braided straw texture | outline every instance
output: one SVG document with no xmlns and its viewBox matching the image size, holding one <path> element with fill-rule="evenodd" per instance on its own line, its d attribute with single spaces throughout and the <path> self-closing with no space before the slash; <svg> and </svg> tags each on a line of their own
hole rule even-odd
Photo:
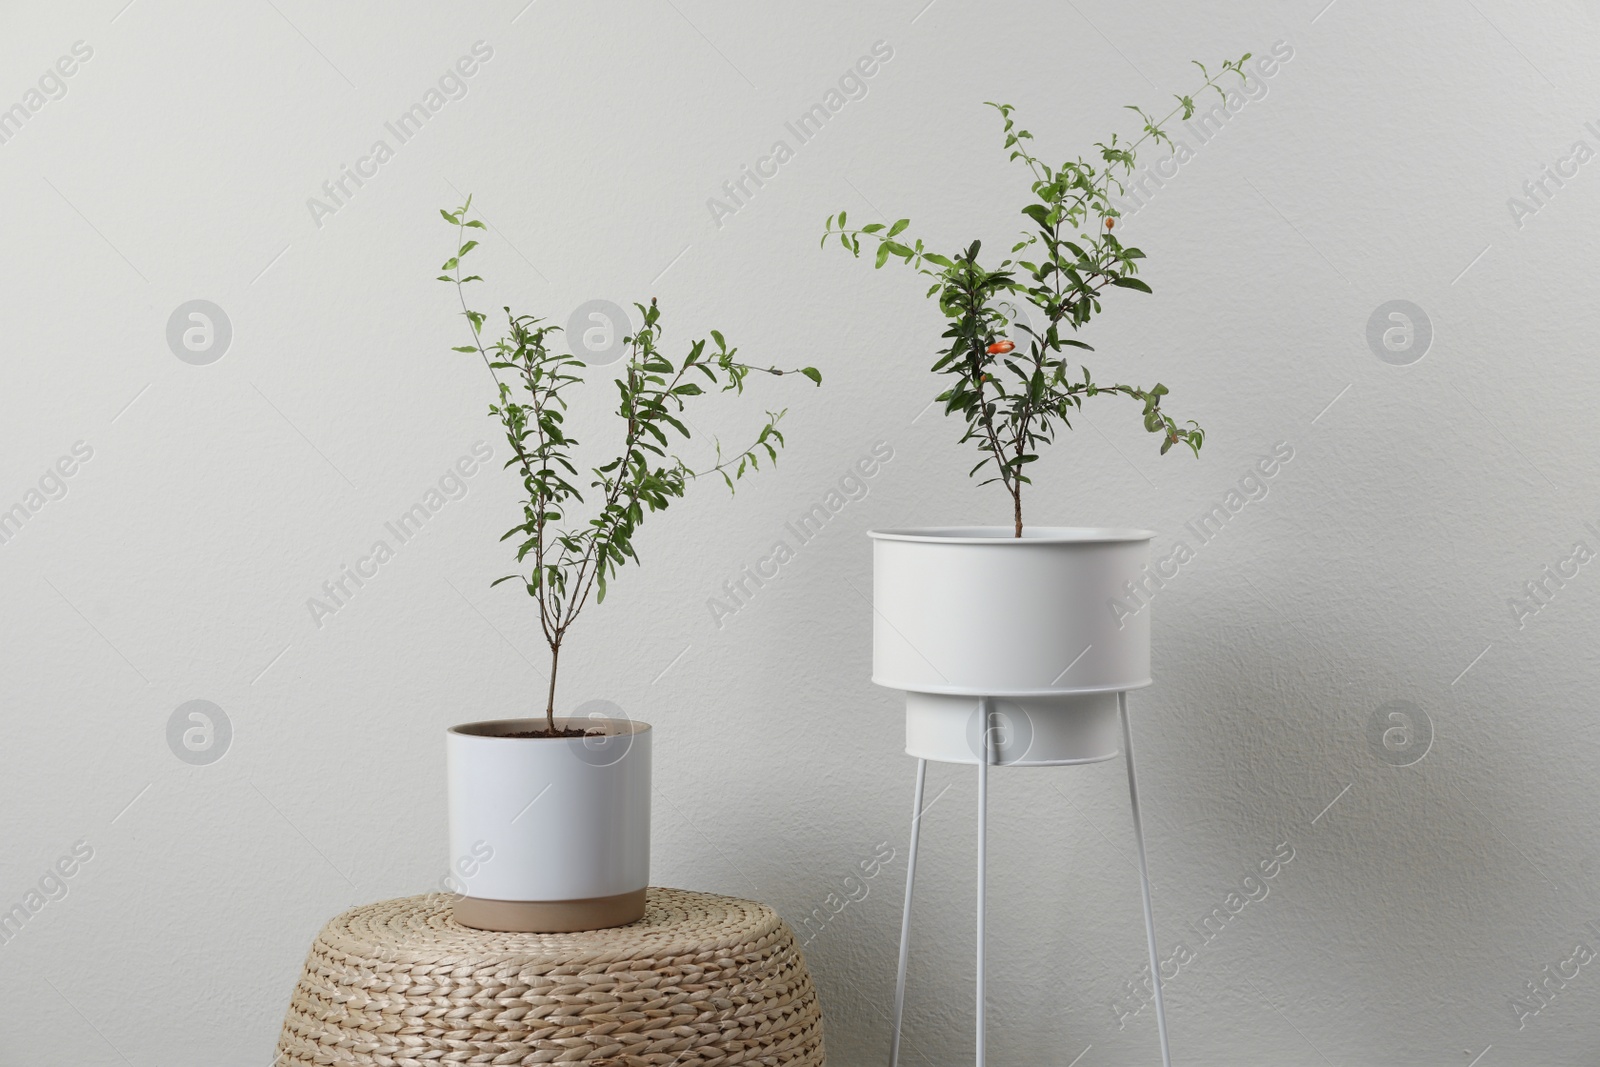
<svg viewBox="0 0 1600 1067">
<path fill-rule="evenodd" d="M 824 1067 L 821 1018 L 815 990 L 791 929 L 761 903 L 681 890 L 650 888 L 646 916 L 630 926 L 590 932 L 554 934 L 497 933 L 466 928 L 452 920 L 450 897 L 436 894 L 380 902 L 352 909 L 326 924 L 310 950 L 285 1020 L 274 1067 L 325 1065 L 391 1067 L 482 1065 L 582 1064 L 588 1067 Z"/>
</svg>

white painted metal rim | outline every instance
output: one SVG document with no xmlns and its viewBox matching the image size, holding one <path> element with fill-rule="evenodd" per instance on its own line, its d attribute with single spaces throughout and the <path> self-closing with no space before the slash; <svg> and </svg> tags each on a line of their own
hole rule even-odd
<svg viewBox="0 0 1600 1067">
<path fill-rule="evenodd" d="M 875 675 L 870 679 L 874 684 L 908 693 L 925 693 L 935 695 L 1006 698 L 1087 695 L 1122 692 L 1145 688 L 1154 684 L 1153 679 L 1149 677 L 1137 682 L 1085 688 L 1063 687 L 1003 690 L 991 687 L 983 688 L 921 684 L 914 686 L 906 686 L 891 680 L 880 679 Z"/>
<path fill-rule="evenodd" d="M 1114 759 L 1121 751 L 1118 693 L 1051 695 L 1028 699 L 956 696 L 908 693 L 906 704 L 906 753 L 915 758 L 948 764 L 975 765 L 987 761 L 991 766 L 1024 767 L 1084 765 Z"/>
<path fill-rule="evenodd" d="M 965 544 L 1005 545 L 1070 544 L 1133 542 L 1152 540 L 1156 535 L 1153 531 L 1128 528 L 1098 527 L 1071 527 L 1025 526 L 1021 538 L 1014 537 L 1014 528 L 1009 526 L 952 526 L 948 527 L 915 527 L 879 530 L 869 530 L 867 536 L 875 540 L 889 540 Z"/>
</svg>

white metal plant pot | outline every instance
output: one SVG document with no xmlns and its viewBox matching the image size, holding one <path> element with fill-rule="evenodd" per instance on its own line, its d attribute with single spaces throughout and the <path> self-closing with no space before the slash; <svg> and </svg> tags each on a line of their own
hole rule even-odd
<svg viewBox="0 0 1600 1067">
<path fill-rule="evenodd" d="M 874 683 L 907 692 L 907 750 L 910 755 L 949 762 L 979 762 L 977 696 L 1007 697 L 995 711 L 1000 729 L 998 763 L 1038 766 L 1102 761 L 1118 755 L 1115 693 L 1150 685 L 1150 611 L 1130 610 L 1160 582 L 1147 568 L 1152 532 L 1141 530 L 1029 527 L 1019 540 L 1008 527 L 935 527 L 870 532 L 874 542 Z M 940 701 L 937 695 L 969 699 Z"/>
<path fill-rule="evenodd" d="M 1163 1062 L 1170 1062 L 1126 696 L 1128 690 L 1150 686 L 1150 599 L 1164 582 L 1148 566 L 1151 531 L 1129 529 L 1028 527 L 1018 539 L 1010 527 L 932 527 L 874 531 L 873 682 L 907 693 L 906 752 L 918 759 L 890 1055 L 891 1067 L 897 1064 L 904 1008 L 912 903 L 928 760 L 977 766 L 979 773 L 976 1007 L 976 1065 L 983 1067 L 986 1053 L 985 937 L 987 782 L 989 766 L 1046 766 L 1094 763 L 1125 754 Z"/>
<path fill-rule="evenodd" d="M 454 914 L 459 923 L 481 929 L 544 932 L 576 931 L 624 925 L 643 916 L 650 868 L 651 726 L 625 719 L 557 718 L 557 725 L 586 729 L 589 736 L 566 738 L 513 737 L 545 726 L 544 718 L 478 722 L 454 726 L 446 733 L 451 885 L 458 894 Z"/>
</svg>

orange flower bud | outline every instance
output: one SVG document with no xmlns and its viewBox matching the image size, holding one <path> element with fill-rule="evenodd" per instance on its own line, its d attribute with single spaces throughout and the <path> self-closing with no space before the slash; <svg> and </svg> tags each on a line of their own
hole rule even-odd
<svg viewBox="0 0 1600 1067">
<path fill-rule="evenodd" d="M 1015 347 L 1014 343 L 1008 340 L 1003 340 L 991 344 L 987 346 L 987 353 L 994 355 L 1005 354 L 1013 351 Z"/>
</svg>

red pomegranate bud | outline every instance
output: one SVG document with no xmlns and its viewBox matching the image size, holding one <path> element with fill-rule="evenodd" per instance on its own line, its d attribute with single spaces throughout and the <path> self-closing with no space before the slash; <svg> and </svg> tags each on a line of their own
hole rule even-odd
<svg viewBox="0 0 1600 1067">
<path fill-rule="evenodd" d="M 1008 340 L 1003 340 L 991 344 L 987 346 L 987 353 L 995 355 L 1005 354 L 1014 350 L 1015 346 L 1014 343 Z"/>
<path fill-rule="evenodd" d="M 1109 217 L 1105 219 L 1105 227 L 1109 230 L 1113 228 L 1114 224 L 1114 219 Z"/>
</svg>

